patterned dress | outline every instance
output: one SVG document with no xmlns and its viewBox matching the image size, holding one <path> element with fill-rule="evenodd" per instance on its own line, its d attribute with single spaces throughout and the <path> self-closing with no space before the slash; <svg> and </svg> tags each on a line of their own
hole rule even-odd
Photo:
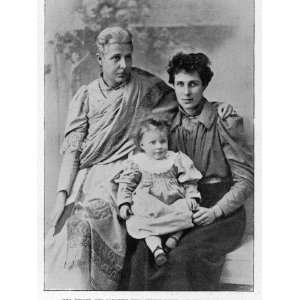
<svg viewBox="0 0 300 300">
<path fill-rule="evenodd" d="M 124 170 L 115 178 L 115 182 L 119 183 L 118 200 L 118 205 L 130 203 L 133 214 L 126 222 L 128 232 L 133 238 L 140 239 L 152 235 L 161 235 L 192 227 L 194 226 L 192 219 L 192 209 L 187 199 L 192 198 L 197 199 L 200 203 L 200 194 L 197 190 L 197 186 L 198 182 L 202 177 L 201 173 L 195 168 L 193 163 L 189 157 L 180 152 L 176 153 L 168 150 L 166 158 L 162 160 L 156 160 L 149 158 L 145 153 L 139 153 L 131 157 L 126 163 Z"/>
</svg>

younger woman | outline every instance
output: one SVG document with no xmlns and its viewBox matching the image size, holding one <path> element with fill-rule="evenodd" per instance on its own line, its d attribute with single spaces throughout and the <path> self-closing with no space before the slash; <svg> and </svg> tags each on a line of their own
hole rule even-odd
<svg viewBox="0 0 300 300">
<path fill-rule="evenodd" d="M 235 249 L 241 242 L 245 226 L 245 210 L 243 205 L 253 191 L 253 169 L 251 153 L 246 143 L 243 128 L 243 119 L 236 114 L 230 116 L 225 120 L 219 117 L 216 107 L 204 97 L 204 92 L 213 76 L 209 59 L 204 53 L 179 53 L 170 60 L 168 71 L 170 84 L 174 85 L 178 107 L 178 112 L 172 123 L 170 138 L 170 149 L 184 153 L 189 156 L 203 176 L 199 182 L 198 189 L 201 193 L 201 205 L 193 215 L 194 227 L 186 230 L 179 244 L 168 256 L 168 263 L 158 269 L 153 266 L 148 250 L 142 242 L 138 242 L 130 261 L 130 276 L 128 282 L 129 290 L 142 291 L 202 291 L 206 290 L 213 291 L 219 289 L 219 282 L 226 254 Z"/>
<path fill-rule="evenodd" d="M 183 229 L 189 228 L 194 226 L 192 219 L 193 211 L 198 210 L 200 199 L 200 194 L 197 190 L 197 183 L 202 177 L 201 173 L 195 168 L 193 163 L 189 157 L 180 152 L 176 153 L 168 150 L 168 140 L 169 128 L 167 122 L 156 118 L 151 117 L 141 122 L 136 134 L 136 146 L 142 151 L 129 158 L 123 171 L 115 178 L 115 182 L 119 183 L 117 201 L 120 212 L 120 217 L 126 221 L 127 230 L 130 235 L 137 239 L 145 239 L 146 244 L 153 254 L 156 264 L 160 266 L 166 263 L 167 259 L 160 235 L 164 235 L 169 234 L 165 243 L 166 248 L 172 249 L 176 247 L 183 233 Z"/>
</svg>

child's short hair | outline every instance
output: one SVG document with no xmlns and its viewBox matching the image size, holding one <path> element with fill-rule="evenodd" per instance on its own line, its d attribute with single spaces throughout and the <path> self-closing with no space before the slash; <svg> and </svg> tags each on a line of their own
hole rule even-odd
<svg viewBox="0 0 300 300">
<path fill-rule="evenodd" d="M 134 131 L 133 136 L 134 142 L 136 146 L 139 150 L 141 150 L 140 145 L 142 139 L 145 132 L 150 131 L 154 129 L 162 130 L 166 130 L 167 136 L 169 135 L 170 127 L 169 121 L 163 116 L 157 115 L 151 115 L 144 118 L 139 122 L 137 124 L 136 130 Z"/>
</svg>

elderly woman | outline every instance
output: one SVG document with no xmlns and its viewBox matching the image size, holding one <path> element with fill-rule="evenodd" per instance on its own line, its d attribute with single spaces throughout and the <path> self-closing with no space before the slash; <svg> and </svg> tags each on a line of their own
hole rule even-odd
<svg viewBox="0 0 300 300">
<path fill-rule="evenodd" d="M 134 144 L 130 139 L 131 129 L 141 114 L 145 115 L 148 111 L 166 113 L 172 118 L 177 111 L 174 91 L 160 79 L 144 71 L 132 67 L 132 38 L 130 32 L 119 27 L 111 27 L 102 31 L 97 38 L 98 58 L 101 69 L 100 77 L 88 85 L 80 88 L 70 103 L 62 149 L 63 159 L 58 184 L 56 204 L 52 216 L 52 229 L 46 240 L 46 260 L 45 277 L 46 289 L 97 290 L 117 290 L 124 261 L 126 246 L 126 232 L 123 224 L 119 223 L 118 212 L 115 200 L 117 194 L 109 180 L 120 171 L 123 162 L 134 148 Z M 226 107 L 220 107 L 220 111 L 227 111 Z"/>
<path fill-rule="evenodd" d="M 132 38 L 130 32 L 118 27 L 110 27 L 100 33 L 97 39 L 98 59 L 101 69 L 101 77 L 86 86 L 82 86 L 78 91 L 70 103 L 62 149 L 63 159 L 58 184 L 56 205 L 52 215 L 52 229 L 47 239 L 46 250 L 46 289 L 99 290 L 113 290 L 117 288 L 126 250 L 125 239 L 126 233 L 118 218 L 118 213 L 115 203 L 115 194 L 109 179 L 118 172 L 122 162 L 135 147 L 130 138 L 131 129 L 140 113 L 144 114 L 154 109 L 164 112 L 174 112 L 174 106 L 170 100 L 174 98 L 172 89 L 161 80 L 154 76 L 141 70 L 132 68 Z"/>
<path fill-rule="evenodd" d="M 175 151 L 181 151 L 189 156 L 204 176 L 199 183 L 199 190 L 202 195 L 201 208 L 192 215 L 195 227 L 187 231 L 175 249 L 169 252 L 168 263 L 158 269 L 147 247 L 141 241 L 137 246 L 136 250 L 133 254 L 130 267 L 131 273 L 129 284 L 129 290 L 195 291 L 206 290 L 217 290 L 225 255 L 236 247 L 240 242 L 243 235 L 245 224 L 245 213 L 243 205 L 253 190 L 253 170 L 250 156 L 246 149 L 243 132 L 243 122 L 241 117 L 235 115 L 223 120 L 219 117 L 214 105 L 206 100 L 203 94 L 213 75 L 208 57 L 202 53 L 190 54 L 179 53 L 170 60 L 168 70 L 170 83 L 174 86 L 179 110 L 173 122 L 171 134 L 171 147 Z"/>
</svg>

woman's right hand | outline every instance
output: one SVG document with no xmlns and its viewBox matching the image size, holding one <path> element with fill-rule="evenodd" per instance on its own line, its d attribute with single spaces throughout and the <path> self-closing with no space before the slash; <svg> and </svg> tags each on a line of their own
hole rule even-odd
<svg viewBox="0 0 300 300">
<path fill-rule="evenodd" d="M 216 216 L 213 209 L 212 208 L 200 207 L 199 207 L 197 211 L 193 214 L 193 223 L 199 225 L 203 226 L 208 225 L 214 222 L 216 218 Z"/>
<path fill-rule="evenodd" d="M 56 198 L 56 202 L 50 218 L 50 221 L 51 227 L 55 227 L 58 221 L 64 210 L 65 204 L 67 197 L 67 193 L 64 191 L 59 191 Z"/>
<path fill-rule="evenodd" d="M 132 212 L 130 206 L 125 204 L 126 205 L 122 205 L 120 208 L 120 216 L 123 220 L 127 220 L 130 216 L 131 214 L 132 216 Z"/>
</svg>

